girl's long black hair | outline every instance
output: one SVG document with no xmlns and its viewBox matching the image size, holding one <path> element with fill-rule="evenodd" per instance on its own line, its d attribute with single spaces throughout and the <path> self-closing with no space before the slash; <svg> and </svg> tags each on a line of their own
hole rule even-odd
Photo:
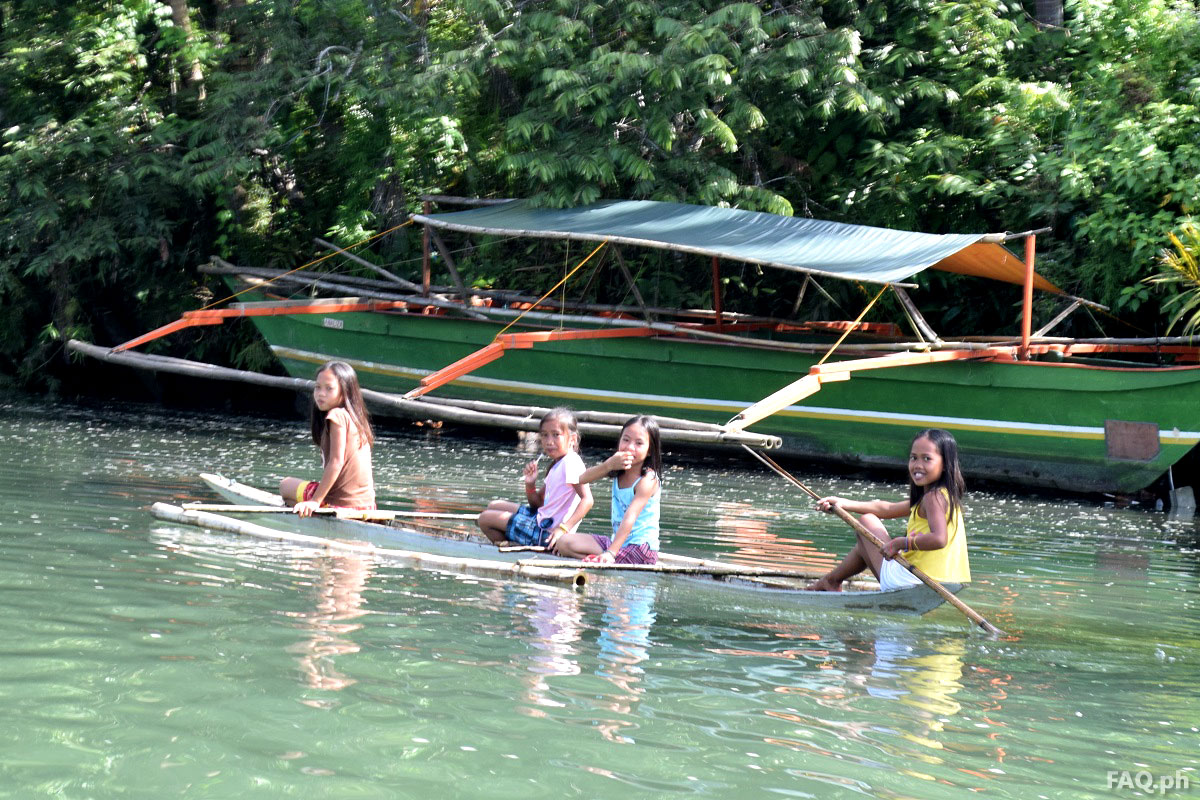
<svg viewBox="0 0 1200 800">
<path fill-rule="evenodd" d="M 356 373 L 350 365 L 341 361 L 328 361 L 318 369 L 316 375 L 329 371 L 338 382 L 343 402 L 341 407 L 345 409 L 358 428 L 360 445 L 364 443 L 373 447 L 374 438 L 368 412 L 365 405 Z M 327 428 L 327 415 L 318 408 L 314 399 L 310 399 L 310 422 L 312 437 L 315 444 L 320 447 Z"/>
<path fill-rule="evenodd" d="M 926 438 L 935 444 L 942 459 L 942 472 L 938 480 L 927 487 L 919 487 L 910 482 L 910 508 L 917 508 L 927 491 L 935 491 L 940 488 L 946 488 L 949 502 L 948 519 L 952 519 L 956 511 L 961 512 L 963 495 L 965 491 L 965 484 L 960 467 L 957 443 L 952 434 L 942 429 L 927 429 L 919 432 L 912 439 L 913 443 L 922 438 Z"/>
<path fill-rule="evenodd" d="M 641 425 L 646 431 L 649 439 L 647 456 L 642 465 L 640 475 L 646 475 L 648 470 L 653 470 L 661 485 L 662 479 L 662 464 L 661 437 L 659 425 L 652 416 L 638 415 L 626 421 L 622 427 L 621 433 L 634 424 Z M 621 474 L 621 470 L 609 471 L 609 477 L 615 478 Z"/>
</svg>

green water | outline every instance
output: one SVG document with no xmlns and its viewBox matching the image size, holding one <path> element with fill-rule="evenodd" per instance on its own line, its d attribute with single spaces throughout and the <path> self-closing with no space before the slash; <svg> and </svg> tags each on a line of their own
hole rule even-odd
<svg viewBox="0 0 1200 800">
<path fill-rule="evenodd" d="M 799 610 L 752 594 L 717 595 L 676 583 L 636 580 L 592 584 L 584 592 L 405 569 L 352 557 L 330 557 L 162 523 L 147 512 L 153 501 L 211 500 L 194 475 L 205 470 L 266 486 L 285 474 L 315 474 L 316 457 L 302 421 L 169 414 L 140 408 L 96 409 L 14 404 L 0 416 L 0 704 L 0 794 L 13 797 L 120 798 L 763 797 L 870 798 L 1108 798 L 1144 794 L 1128 783 L 1109 789 L 1109 770 L 1192 783 L 1167 795 L 1200 794 L 1198 538 L 1194 522 L 1069 500 L 972 493 L 967 502 L 975 586 L 963 598 L 1011 634 L 995 641 L 973 631 L 950 606 L 919 619 Z M 848 534 L 836 518 L 815 513 L 781 481 L 748 464 L 709 459 L 680 466 L 668 472 L 663 514 L 668 549 L 749 563 L 810 564 L 846 549 Z M 475 510 L 493 497 L 517 495 L 524 458 L 511 442 L 390 431 L 376 445 L 376 475 L 385 501 Z M 824 493 L 898 497 L 903 486 L 800 475 Z M 603 530 L 606 504 L 601 488 L 592 530 Z"/>
</svg>

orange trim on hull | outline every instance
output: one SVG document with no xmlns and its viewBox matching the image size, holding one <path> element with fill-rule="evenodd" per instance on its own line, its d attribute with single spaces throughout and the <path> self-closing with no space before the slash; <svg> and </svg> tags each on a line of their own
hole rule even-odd
<svg viewBox="0 0 1200 800">
<path fill-rule="evenodd" d="M 656 331 L 648 327 L 589 330 L 534 331 L 498 335 L 493 342 L 461 359 L 423 378 L 419 387 L 407 393 L 405 397 L 410 399 L 421 396 L 500 358 L 506 349 L 530 349 L 537 343 L 574 340 L 643 337 L 656 336 Z"/>
<path fill-rule="evenodd" d="M 178 320 L 113 348 L 114 353 L 127 350 L 182 329 L 195 326 L 222 324 L 225 319 L 262 316 L 373 311 L 407 308 L 410 304 L 404 301 L 378 301 L 293 304 L 287 301 L 268 305 L 223 309 L 206 309 L 184 312 Z"/>
</svg>

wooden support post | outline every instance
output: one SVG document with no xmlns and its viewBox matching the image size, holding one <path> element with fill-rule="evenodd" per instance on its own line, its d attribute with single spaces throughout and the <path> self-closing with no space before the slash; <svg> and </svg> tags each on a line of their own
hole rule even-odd
<svg viewBox="0 0 1200 800">
<path fill-rule="evenodd" d="M 1025 274 L 1022 313 L 1021 342 L 1018 353 L 1019 360 L 1028 360 L 1032 325 L 1033 286 L 1034 280 L 1034 260 L 1036 236 L 1032 233 L 1025 237 Z"/>
<path fill-rule="evenodd" d="M 612 250 L 614 254 L 619 268 L 626 280 L 645 320 L 653 323 L 654 319 L 648 309 L 641 293 L 630 271 L 625 263 L 619 248 L 614 246 Z"/>
<path fill-rule="evenodd" d="M 891 284 L 891 289 L 907 311 L 920 334 L 926 337 L 930 342 L 937 343 L 941 341 L 939 336 L 932 328 L 908 295 L 906 291 L 895 284 Z"/>
<path fill-rule="evenodd" d="M 722 299 L 719 260 L 715 255 L 711 258 L 712 272 L 713 296 L 713 307 L 715 314 L 715 319 L 716 331 L 721 332 L 723 323 L 722 316 Z"/>
<path fill-rule="evenodd" d="M 441 238 L 438 232 L 433 230 L 426 226 L 425 230 L 431 238 L 434 245 L 443 259 L 455 285 L 459 292 L 464 306 L 470 307 L 470 298 L 458 271 L 457 266 L 449 249 Z"/>
<path fill-rule="evenodd" d="M 431 280 L 431 230 L 427 223 L 423 228 L 422 281 L 422 288 L 421 295 L 428 296 L 430 292 Z M 431 202 L 427 200 L 423 202 L 423 214 L 427 216 L 431 213 Z"/>
</svg>

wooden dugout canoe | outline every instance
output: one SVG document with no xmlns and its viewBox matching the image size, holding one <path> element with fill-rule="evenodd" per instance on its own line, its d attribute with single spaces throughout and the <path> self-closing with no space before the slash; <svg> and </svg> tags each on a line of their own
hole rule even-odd
<svg viewBox="0 0 1200 800">
<path fill-rule="evenodd" d="M 678 572 L 649 573 L 644 570 L 617 571 L 538 553 L 533 559 L 528 551 L 503 552 L 477 532 L 434 527 L 424 529 L 398 519 L 377 522 L 322 516 L 303 518 L 281 513 L 261 516 L 256 522 L 327 539 L 359 541 L 383 548 L 397 548 L 470 561 L 485 560 L 524 568 L 559 569 L 571 574 L 576 566 L 592 579 L 602 576 L 607 579 L 629 574 L 654 575 L 718 589 L 761 593 L 783 598 L 801 608 L 855 610 L 919 615 L 929 612 L 944 602 L 941 597 L 923 585 L 881 593 L 875 581 L 854 581 L 845 592 L 834 593 L 810 592 L 803 589 L 818 573 L 787 571 L 797 577 L 763 576 L 754 568 L 660 552 L 659 565 Z M 201 473 L 203 482 L 220 497 L 234 504 L 282 507 L 280 496 L 211 473 Z M 955 594 L 964 587 L 960 584 L 944 584 Z"/>
</svg>

